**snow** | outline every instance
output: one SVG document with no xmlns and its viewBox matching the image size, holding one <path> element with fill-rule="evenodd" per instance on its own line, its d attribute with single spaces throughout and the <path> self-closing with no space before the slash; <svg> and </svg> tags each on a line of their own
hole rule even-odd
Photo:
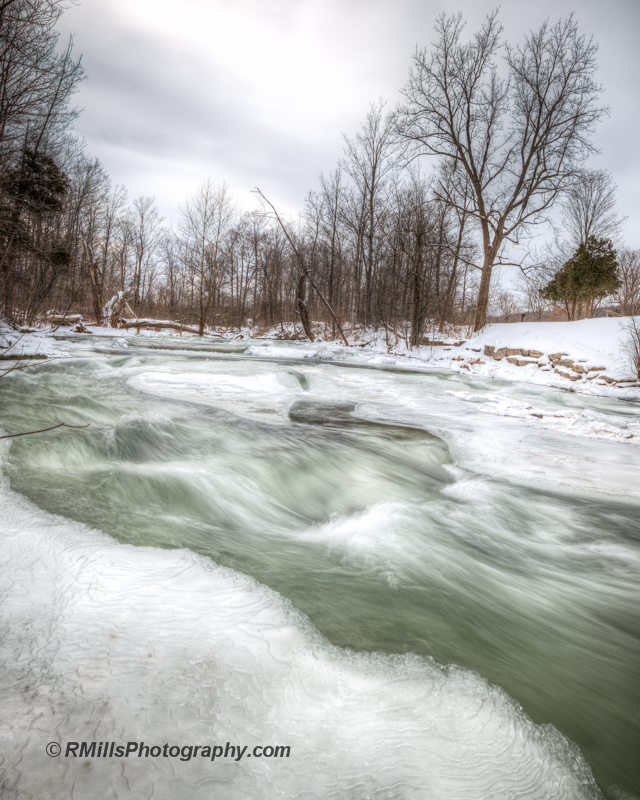
<svg viewBox="0 0 640 800">
<path fill-rule="evenodd" d="M 52 338 L 49 331 L 25 332 L 17 331 L 0 321 L 0 354 L 7 358 L 13 356 L 17 359 L 27 360 L 31 357 L 59 358 L 69 356 L 68 351 L 64 348 L 59 346 Z"/>
<path fill-rule="evenodd" d="M 388 345 L 385 330 L 347 333 L 351 343 L 347 349 L 341 342 L 323 340 L 321 332 L 314 343 L 303 340 L 290 341 L 300 335 L 294 325 L 278 326 L 268 331 L 259 339 L 252 338 L 249 327 L 233 334 L 226 330 L 226 342 L 247 341 L 245 355 L 268 359 L 337 361 L 375 367 L 398 367 L 429 371 L 435 369 L 507 381 L 514 381 L 559 388 L 580 393 L 633 400 L 640 399 L 640 384 L 632 372 L 630 360 L 624 349 L 625 335 L 625 318 L 604 318 L 565 322 L 536 322 L 491 324 L 478 334 L 465 340 L 462 329 L 451 331 L 453 335 L 433 334 L 430 339 L 445 342 L 440 346 L 424 345 L 410 350 L 404 340 Z M 0 348 L 13 345 L 6 355 L 44 355 L 48 357 L 68 356 L 68 350 L 52 340 L 53 336 L 82 340 L 87 335 L 64 329 L 20 333 L 0 324 Z M 118 330 L 87 325 L 87 332 L 93 336 L 111 339 L 113 346 L 124 349 L 130 344 L 148 339 L 156 340 L 158 345 L 164 340 L 173 351 L 178 341 L 192 352 L 200 344 L 211 343 L 212 339 L 169 332 Z M 492 358 L 484 348 L 537 351 L 542 357 L 517 356 L 520 365 Z M 561 363 L 551 364 L 549 354 L 562 355 Z M 562 362 L 573 362 L 581 373 Z M 225 334 L 224 329 L 213 329 L 216 334 Z"/>
<path fill-rule="evenodd" d="M 247 353 L 258 356 L 350 361 L 376 366 L 410 366 L 416 368 L 439 369 L 497 379 L 538 384 L 594 395 L 640 399 L 640 385 L 618 386 L 607 382 L 604 376 L 618 383 L 639 384 L 624 348 L 625 339 L 624 318 L 604 318 L 565 322 L 538 322 L 493 324 L 458 346 L 461 331 L 455 331 L 455 336 L 435 335 L 431 339 L 446 343 L 440 346 L 423 345 L 411 351 L 404 341 L 388 347 L 384 331 L 370 331 L 364 341 L 346 348 L 339 342 L 297 342 L 294 347 L 283 344 L 253 343 Z M 519 356 L 520 365 L 510 363 L 504 358 L 498 361 L 485 354 L 485 347 L 542 352 L 542 357 Z M 551 354 L 562 354 L 562 360 L 575 362 L 584 372 L 580 374 L 561 364 L 554 367 L 547 357 Z"/>
</svg>

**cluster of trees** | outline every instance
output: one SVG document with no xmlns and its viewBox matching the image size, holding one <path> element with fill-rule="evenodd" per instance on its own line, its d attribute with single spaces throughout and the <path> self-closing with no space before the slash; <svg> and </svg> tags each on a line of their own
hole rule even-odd
<svg viewBox="0 0 640 800">
<path fill-rule="evenodd" d="M 70 101 L 83 75 L 81 63 L 72 57 L 72 41 L 61 51 L 55 27 L 63 8 L 61 0 L 0 0 L 0 305 L 5 318 L 30 324 L 47 311 L 92 313 L 99 324 L 115 318 L 123 307 L 137 317 L 168 318 L 203 329 L 208 325 L 243 326 L 301 322 L 306 335 L 313 338 L 310 319 L 326 322 L 340 336 L 345 325 L 383 327 L 417 345 L 429 324 L 472 324 L 476 330 L 484 326 L 496 284 L 493 274 L 497 265 L 509 263 L 508 247 L 519 244 L 530 229 L 545 222 L 556 199 L 564 203 L 576 254 L 570 259 L 563 244 L 539 271 L 522 279 L 534 303 L 562 303 L 570 314 L 592 313 L 600 297 L 625 285 L 637 303 L 640 278 L 637 253 L 617 258 L 609 241 L 619 224 L 612 211 L 612 189 L 609 176 L 580 169 L 592 149 L 591 134 L 604 109 L 597 105 L 595 45 L 580 35 L 573 18 L 530 34 L 517 48 L 503 42 L 501 27 L 494 13 L 469 41 L 463 41 L 463 17 L 439 17 L 435 46 L 416 52 L 401 106 L 388 112 L 383 103 L 372 105 L 361 130 L 352 138 L 345 137 L 343 158 L 307 197 L 298 221 L 286 221 L 258 190 L 259 210 L 241 212 L 227 186 L 206 180 L 180 208 L 174 225 L 165 225 L 151 197 L 139 197 L 129 204 L 124 187 L 114 186 L 100 163 L 90 157 L 69 131 L 76 114 Z M 593 276 L 592 253 L 612 272 L 604 289 Z M 584 295 L 583 277 L 589 272 L 592 286 Z"/>
</svg>

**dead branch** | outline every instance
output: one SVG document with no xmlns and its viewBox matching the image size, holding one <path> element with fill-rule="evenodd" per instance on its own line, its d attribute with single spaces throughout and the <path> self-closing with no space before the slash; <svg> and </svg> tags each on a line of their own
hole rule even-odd
<svg viewBox="0 0 640 800">
<path fill-rule="evenodd" d="M 329 312 L 339 331 L 344 344 L 348 347 L 348 342 L 338 319 L 331 306 L 313 279 L 298 249 L 273 204 L 266 198 L 257 186 L 255 191 L 272 210 L 292 249 L 304 274 Z"/>
<path fill-rule="evenodd" d="M 20 436 L 37 434 L 53 430 L 61 427 L 81 429 L 80 428 L 88 428 L 90 424 L 80 426 L 76 425 L 70 425 L 66 423 L 60 423 L 60 424 L 44 429 L 34 431 L 24 432 L 16 434 L 0 436 L 0 439 L 15 438 Z"/>
</svg>

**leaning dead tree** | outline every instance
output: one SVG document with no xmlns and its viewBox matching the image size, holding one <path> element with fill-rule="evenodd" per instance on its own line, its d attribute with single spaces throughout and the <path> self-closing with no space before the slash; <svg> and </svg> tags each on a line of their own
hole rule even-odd
<svg viewBox="0 0 640 800">
<path fill-rule="evenodd" d="M 348 342 L 338 319 L 331 306 L 313 279 L 308 269 L 301 253 L 272 203 L 266 198 L 258 187 L 254 190 L 258 195 L 271 209 L 291 248 L 302 271 L 302 274 L 298 283 L 298 308 L 306 336 L 313 342 L 315 338 L 311 330 L 308 312 L 304 295 L 304 278 L 308 281 L 329 313 L 339 332 L 344 344 L 348 347 Z"/>
<path fill-rule="evenodd" d="M 516 243 L 524 227 L 545 221 L 545 214 L 558 195 L 569 185 L 589 153 L 595 151 L 590 139 L 595 124 L 607 111 L 595 103 L 601 87 L 594 81 L 597 45 L 579 34 L 574 16 L 551 27 L 548 23 L 525 38 L 524 44 L 515 47 L 501 41 L 502 29 L 495 11 L 469 43 L 461 40 L 465 24 L 462 16 L 440 16 L 436 26 L 438 39 L 430 53 L 425 49 L 416 51 L 408 82 L 403 91 L 406 101 L 397 114 L 397 129 L 402 138 L 414 147 L 415 155 L 431 154 L 455 164 L 469 187 L 473 203 L 468 211 L 477 221 L 481 232 L 483 256 L 474 331 L 485 325 L 493 266 L 501 261 L 501 252 L 506 241 Z M 457 207 L 456 195 L 442 182 L 438 191 L 443 200 Z M 505 69 L 500 69 L 497 58 L 503 54 Z"/>
</svg>

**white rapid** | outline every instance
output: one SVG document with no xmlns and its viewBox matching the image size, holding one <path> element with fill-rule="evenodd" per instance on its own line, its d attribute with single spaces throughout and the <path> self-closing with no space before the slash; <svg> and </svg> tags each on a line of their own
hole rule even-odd
<svg viewBox="0 0 640 800">
<path fill-rule="evenodd" d="M 386 798 L 507 799 L 633 798 L 638 788 L 640 614 L 637 601 L 640 528 L 638 518 L 640 449 L 632 437 L 640 410 L 631 404 L 434 373 L 409 373 L 309 357 L 309 347 L 265 348 L 254 342 L 249 354 L 152 349 L 175 342 L 138 339 L 123 348 L 81 339 L 68 345 L 74 358 L 23 371 L 0 381 L 1 423 L 8 433 L 64 422 L 91 426 L 3 442 L 0 524 L 2 798 Z M 284 745 L 292 748 L 287 759 L 69 758 L 47 756 L 47 742 L 140 741 L 158 745 Z"/>
</svg>

